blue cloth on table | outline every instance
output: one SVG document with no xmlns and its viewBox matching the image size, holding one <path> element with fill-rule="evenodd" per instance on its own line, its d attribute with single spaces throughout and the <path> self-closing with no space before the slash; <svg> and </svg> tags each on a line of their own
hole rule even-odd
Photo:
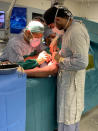
<svg viewBox="0 0 98 131">
<path fill-rule="evenodd" d="M 0 109 L 0 131 L 25 131 L 26 112 L 26 76 L 23 74 L 19 74 L 21 73 L 13 72 L 15 73 L 11 73 L 6 75 L 0 75 L 0 106 L 1 104 Z"/>
</svg>

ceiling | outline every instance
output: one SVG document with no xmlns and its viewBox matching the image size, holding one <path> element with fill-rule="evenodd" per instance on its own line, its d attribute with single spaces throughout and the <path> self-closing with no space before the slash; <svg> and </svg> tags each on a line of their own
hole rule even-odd
<svg viewBox="0 0 98 131">
<path fill-rule="evenodd" d="M 68 0 L 71 1 L 82 2 L 98 2 L 98 0 Z"/>
<path fill-rule="evenodd" d="M 98 0 L 64 0 L 64 1 L 75 1 L 75 2 L 98 2 Z M 0 0 L 0 1 L 3 1 L 3 2 L 11 2 L 12 0 Z M 18 1 L 20 1 L 20 0 L 16 0 L 18 4 Z M 52 0 L 49 0 L 49 1 L 52 1 Z M 63 0 L 60 0 L 60 1 L 63 1 Z M 22 0 L 21 0 L 22 1 Z M 59 0 L 58 0 L 59 1 Z"/>
</svg>

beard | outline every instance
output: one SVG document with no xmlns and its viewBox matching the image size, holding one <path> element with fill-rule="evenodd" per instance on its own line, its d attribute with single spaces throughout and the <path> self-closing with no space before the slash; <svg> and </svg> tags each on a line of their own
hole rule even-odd
<svg viewBox="0 0 98 131">
<path fill-rule="evenodd" d="M 60 26 L 59 30 L 63 30 L 65 28 L 61 27 Z"/>
<path fill-rule="evenodd" d="M 62 25 L 58 24 L 56 24 L 56 26 L 59 30 L 63 30 L 64 28 Z"/>
</svg>

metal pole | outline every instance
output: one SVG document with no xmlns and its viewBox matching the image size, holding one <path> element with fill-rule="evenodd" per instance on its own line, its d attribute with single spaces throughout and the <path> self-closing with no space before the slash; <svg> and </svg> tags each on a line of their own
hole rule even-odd
<svg viewBox="0 0 98 131">
<path fill-rule="evenodd" d="M 8 40 L 9 39 L 10 31 L 10 18 L 12 11 L 13 8 L 16 2 L 16 0 L 12 0 L 11 4 L 7 12 L 6 11 L 5 22 L 5 39 Z"/>
</svg>

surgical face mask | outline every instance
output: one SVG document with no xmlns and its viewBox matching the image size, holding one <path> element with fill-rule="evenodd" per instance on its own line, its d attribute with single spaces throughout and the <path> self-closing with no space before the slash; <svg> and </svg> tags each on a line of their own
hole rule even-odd
<svg viewBox="0 0 98 131">
<path fill-rule="evenodd" d="M 30 45 L 34 48 L 35 48 L 39 46 L 41 42 L 41 38 L 32 38 L 34 39 L 30 39 Z"/>
<path fill-rule="evenodd" d="M 58 27 L 54 27 L 53 29 L 52 27 L 52 31 L 57 34 L 59 35 L 63 35 L 64 34 L 64 30 L 60 30 L 56 28 Z"/>
</svg>

